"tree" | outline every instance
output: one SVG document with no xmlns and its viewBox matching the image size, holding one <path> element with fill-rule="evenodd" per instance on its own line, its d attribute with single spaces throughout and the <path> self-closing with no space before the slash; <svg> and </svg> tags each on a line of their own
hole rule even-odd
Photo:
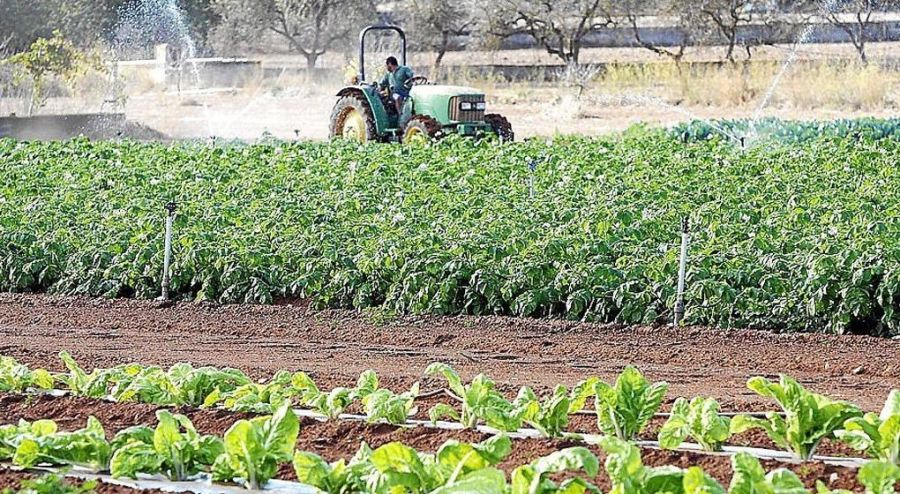
<svg viewBox="0 0 900 494">
<path fill-rule="evenodd" d="M 225 39 L 226 48 L 233 48 L 236 44 L 251 43 L 267 32 L 274 33 L 287 43 L 289 49 L 304 56 L 310 69 L 314 68 L 319 58 L 329 50 L 347 45 L 355 36 L 360 27 L 375 16 L 374 7 L 365 0 L 213 0 L 213 8 L 222 20 L 218 30 L 218 39 Z"/>
<path fill-rule="evenodd" d="M 70 85 L 92 68 L 101 70 L 99 62 L 88 57 L 62 36 L 61 32 L 57 30 L 53 34 L 52 38 L 40 38 L 34 42 L 28 50 L 17 54 L 2 61 L 2 65 L 12 65 L 16 71 L 16 81 L 21 82 L 27 77 L 31 82 L 31 101 L 27 115 L 31 116 L 35 107 L 40 106 L 46 101 L 45 84 L 53 76 L 58 77 Z"/>
<path fill-rule="evenodd" d="M 487 18 L 492 20 L 488 31 L 494 36 L 505 37 L 517 34 L 528 34 L 550 54 L 559 58 L 567 64 L 578 65 L 581 51 L 587 37 L 597 30 L 613 27 L 616 23 L 610 11 L 610 6 L 614 0 L 560 0 L 553 2 L 545 0 L 498 0 L 489 4 Z"/>
<path fill-rule="evenodd" d="M 403 15 L 406 21 L 407 29 L 411 36 L 412 46 L 417 49 L 436 52 L 431 76 L 437 77 L 444 57 L 451 48 L 455 39 L 463 39 L 464 44 L 475 30 L 478 17 L 475 13 L 475 7 L 472 0 L 449 1 L 441 0 L 408 0 L 403 9 Z"/>
<path fill-rule="evenodd" d="M 869 32 L 874 14 L 879 12 L 900 10 L 900 0 L 847 0 L 842 3 L 840 8 L 823 11 L 823 15 L 827 22 L 839 28 L 846 33 L 850 41 L 856 50 L 862 64 L 868 64 L 868 59 L 866 51 L 866 46 L 869 39 Z"/>
<path fill-rule="evenodd" d="M 725 59 L 735 63 L 734 52 L 739 40 L 738 35 L 740 26 L 748 24 L 753 21 L 753 0 L 699 0 L 698 11 L 705 20 L 712 24 L 714 32 L 718 33 L 725 43 L 726 48 Z M 745 45 L 749 57 L 750 53 L 749 46 Z"/>
<path fill-rule="evenodd" d="M 635 40 L 638 45 L 658 55 L 665 56 L 673 60 L 678 66 L 680 71 L 680 64 L 685 54 L 686 47 L 691 45 L 695 29 L 700 22 L 692 1 L 680 0 L 621 0 L 617 8 L 619 14 L 623 19 L 623 23 L 629 27 Z M 653 43 L 642 35 L 642 30 L 639 25 L 639 19 L 649 13 L 664 18 L 671 19 L 672 25 L 677 31 L 677 47 L 672 48 Z"/>
</svg>

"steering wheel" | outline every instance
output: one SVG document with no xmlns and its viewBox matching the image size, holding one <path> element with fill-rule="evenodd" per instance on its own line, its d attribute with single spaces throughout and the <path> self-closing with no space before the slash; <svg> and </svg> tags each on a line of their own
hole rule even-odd
<svg viewBox="0 0 900 494">
<path fill-rule="evenodd" d="M 425 85 L 429 83 L 428 78 L 424 76 L 415 76 L 406 81 L 405 85 L 407 89 L 411 89 L 414 86 L 421 85 Z"/>
</svg>

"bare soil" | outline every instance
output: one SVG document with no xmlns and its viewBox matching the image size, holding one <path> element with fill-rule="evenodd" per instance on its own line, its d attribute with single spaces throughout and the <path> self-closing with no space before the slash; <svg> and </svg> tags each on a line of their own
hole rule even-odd
<svg viewBox="0 0 900 494">
<path fill-rule="evenodd" d="M 281 369 L 308 371 L 325 386 L 352 385 L 362 370 L 377 370 L 384 385 L 399 388 L 420 380 L 426 391 L 446 384 L 421 375 L 428 364 L 439 360 L 452 365 L 467 379 L 482 371 L 498 381 L 503 389 L 512 391 L 525 384 L 545 389 L 559 383 L 570 385 L 593 374 L 610 381 L 628 364 L 638 365 L 650 379 L 670 382 L 669 403 L 679 396 L 713 396 L 720 400 L 724 410 L 768 410 L 773 405 L 744 386 L 749 376 L 788 373 L 819 393 L 853 401 L 868 410 L 879 410 L 890 389 L 900 388 L 900 341 L 868 337 L 809 334 L 777 334 L 761 331 L 655 327 L 624 327 L 573 322 L 492 317 L 406 317 L 384 320 L 349 311 L 312 312 L 301 306 L 218 306 L 209 304 L 179 303 L 166 309 L 151 301 L 91 299 L 37 295 L 0 294 L 0 354 L 12 356 L 29 365 L 63 370 L 57 354 L 65 348 L 87 367 L 134 362 L 167 366 L 184 360 L 199 365 L 234 366 L 262 379 Z"/>
<path fill-rule="evenodd" d="M 473 431 L 451 431 L 423 428 L 403 428 L 386 425 L 372 425 L 356 422 L 336 421 L 323 423 L 303 418 L 296 448 L 302 450 L 315 452 L 329 461 L 350 458 L 364 441 L 374 448 L 393 441 L 399 441 L 421 451 L 434 451 L 448 439 L 472 442 L 482 441 L 489 436 Z M 73 430 L 84 426 L 88 416 L 95 416 L 104 424 L 110 437 L 120 430 L 133 425 L 156 425 L 155 412 L 158 407 L 148 405 L 114 403 L 75 397 L 28 396 L 7 394 L 0 394 L 0 423 L 14 422 L 19 419 L 32 420 L 51 417 L 65 430 Z M 729 457 L 651 450 L 643 450 L 644 464 L 650 466 L 674 465 L 680 467 L 700 466 L 707 472 L 725 485 L 731 480 L 732 472 Z M 792 469 L 812 488 L 818 480 L 826 481 L 832 489 L 843 488 L 864 492 L 855 480 L 856 472 L 852 469 L 831 466 L 816 462 L 799 465 L 768 461 L 763 463 L 767 470 L 785 467 Z M 508 473 L 518 466 L 563 448 L 581 444 L 571 441 L 543 439 L 514 440 L 513 452 L 498 466 Z M 201 433 L 222 435 L 234 421 L 249 416 L 218 410 L 200 410 L 183 408 L 178 411 L 188 416 Z M 291 465 L 283 465 L 277 477 L 287 480 L 296 480 Z M 604 490 L 611 488 L 608 477 L 603 473 L 591 480 Z M 598 447 L 591 446 L 592 451 L 604 462 L 605 456 Z M 129 492 L 129 490 L 99 491 L 102 492 Z M 0 481 L 5 479 L 0 471 Z"/>
</svg>

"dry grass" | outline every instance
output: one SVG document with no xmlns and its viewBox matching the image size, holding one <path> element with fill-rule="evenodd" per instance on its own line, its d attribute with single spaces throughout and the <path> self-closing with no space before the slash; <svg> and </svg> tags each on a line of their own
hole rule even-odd
<svg viewBox="0 0 900 494">
<path fill-rule="evenodd" d="M 486 90 L 495 101 L 507 104 L 529 101 L 560 101 L 572 98 L 594 100 L 608 105 L 617 101 L 627 103 L 650 98 L 667 104 L 697 107 L 754 108 L 766 101 L 765 106 L 774 108 L 797 109 L 872 110 L 900 108 L 900 72 L 873 64 L 868 66 L 846 61 L 801 62 L 784 69 L 782 64 L 774 62 L 756 62 L 749 64 L 712 64 L 678 65 L 672 62 L 659 62 L 644 64 L 610 64 L 602 71 L 583 70 L 555 83 L 506 83 L 491 77 L 481 77 L 460 71 L 450 73 L 452 83 L 467 84 Z M 780 81 L 774 85 L 780 74 Z"/>
</svg>

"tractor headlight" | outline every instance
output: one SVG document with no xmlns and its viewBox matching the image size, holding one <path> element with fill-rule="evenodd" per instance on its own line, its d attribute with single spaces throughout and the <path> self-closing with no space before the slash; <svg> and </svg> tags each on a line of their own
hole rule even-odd
<svg viewBox="0 0 900 494">
<path fill-rule="evenodd" d="M 469 111 L 473 110 L 473 103 L 469 102 L 461 102 L 460 105 L 460 110 L 463 111 Z"/>
<path fill-rule="evenodd" d="M 479 111 L 485 111 L 486 109 L 486 102 L 479 102 L 477 103 L 476 104 L 476 109 Z"/>
</svg>

